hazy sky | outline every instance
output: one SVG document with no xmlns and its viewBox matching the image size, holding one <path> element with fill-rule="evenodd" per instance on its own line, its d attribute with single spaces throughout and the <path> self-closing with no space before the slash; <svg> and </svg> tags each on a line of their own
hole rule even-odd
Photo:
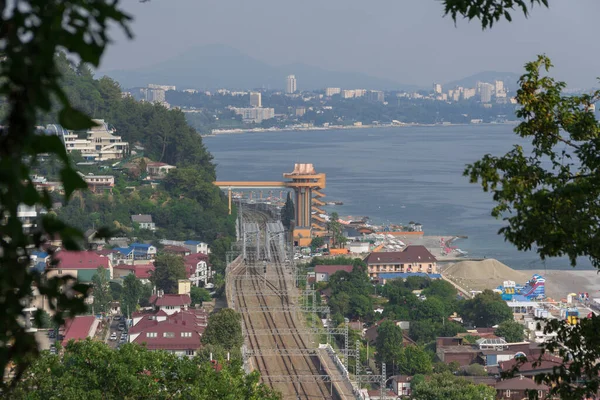
<svg viewBox="0 0 600 400">
<path fill-rule="evenodd" d="M 456 27 L 450 18 L 442 18 L 443 8 L 439 0 L 304 0 L 300 1 L 276 0 L 154 0 L 143 4 L 135 0 L 124 0 L 124 7 L 135 19 L 133 25 L 134 39 L 129 42 L 115 29 L 113 35 L 115 42 L 104 56 L 102 70 L 127 69 L 152 65 L 199 45 L 221 43 L 234 47 L 253 57 L 274 65 L 300 62 L 334 70 L 358 71 L 404 83 L 428 86 L 434 81 L 446 82 L 486 70 L 521 72 L 523 64 L 542 52 L 548 54 L 556 65 L 555 76 L 568 82 L 570 87 L 586 88 L 596 85 L 596 77 L 600 75 L 600 56 L 596 24 L 600 11 L 600 0 L 550 0 L 550 9 L 536 8 L 528 20 L 515 14 L 512 24 L 504 21 L 490 30 L 482 31 L 479 22 L 459 21 Z"/>
</svg>

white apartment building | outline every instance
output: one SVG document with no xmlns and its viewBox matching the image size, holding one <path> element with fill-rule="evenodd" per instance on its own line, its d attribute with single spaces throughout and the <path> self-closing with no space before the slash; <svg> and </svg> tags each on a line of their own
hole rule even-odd
<svg viewBox="0 0 600 400">
<path fill-rule="evenodd" d="M 261 108 L 256 107 L 252 108 L 231 108 L 236 114 L 241 115 L 243 120 L 246 122 L 250 122 L 259 123 L 264 120 L 274 118 L 275 114 L 274 112 L 274 108 Z"/>
<path fill-rule="evenodd" d="M 253 107 L 262 107 L 262 100 L 261 93 L 259 92 L 251 92 L 250 95 L 250 106 Z"/>
<path fill-rule="evenodd" d="M 435 94 L 441 94 L 442 92 L 442 85 L 438 83 L 434 83 L 433 86 L 433 90 Z"/>
<path fill-rule="evenodd" d="M 288 75 L 286 81 L 286 93 L 289 94 L 295 93 L 297 89 L 297 81 L 295 75 Z"/>
<path fill-rule="evenodd" d="M 341 97 L 345 99 L 352 98 L 356 97 L 355 96 L 355 90 L 342 90 L 341 93 Z"/>
<path fill-rule="evenodd" d="M 476 89 L 474 88 L 465 88 L 463 91 L 463 99 L 466 100 L 475 96 L 476 94 Z"/>
<path fill-rule="evenodd" d="M 336 95 L 341 93 L 341 88 L 337 88 L 329 87 L 325 89 L 325 95 L 328 97 L 332 97 L 330 96 Z"/>
<path fill-rule="evenodd" d="M 100 161 L 123 158 L 124 153 L 126 153 L 129 147 L 129 143 L 122 141 L 120 136 L 113 135 L 115 129 L 110 129 L 104 120 L 99 119 L 95 119 L 96 126 L 86 132 L 87 137 L 85 139 L 81 138 L 76 134 L 56 125 L 48 125 L 46 131 L 49 133 L 57 134 L 63 140 L 67 152 L 79 151 L 84 158 L 89 161 Z"/>
</svg>

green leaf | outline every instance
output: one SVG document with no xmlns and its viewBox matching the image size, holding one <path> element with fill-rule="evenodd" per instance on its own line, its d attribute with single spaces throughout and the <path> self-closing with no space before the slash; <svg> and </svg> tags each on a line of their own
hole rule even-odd
<svg viewBox="0 0 600 400">
<path fill-rule="evenodd" d="M 64 107 L 59 114 L 59 122 L 64 128 L 74 130 L 81 130 L 90 128 L 96 125 L 95 124 L 90 117 L 78 110 L 74 108 L 70 107 Z"/>
<path fill-rule="evenodd" d="M 60 173 L 64 188 L 65 194 L 66 199 L 68 200 L 74 191 L 80 189 L 88 189 L 87 183 L 83 179 L 73 168 L 69 167 L 64 167 Z"/>
</svg>

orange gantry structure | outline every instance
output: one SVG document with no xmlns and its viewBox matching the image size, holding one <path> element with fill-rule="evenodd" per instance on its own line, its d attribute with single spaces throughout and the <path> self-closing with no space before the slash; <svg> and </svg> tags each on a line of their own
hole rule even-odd
<svg viewBox="0 0 600 400">
<path fill-rule="evenodd" d="M 318 217 L 314 217 L 315 221 L 313 221 L 312 211 L 313 207 L 319 212 L 323 211 L 313 206 L 321 206 L 326 204 L 317 198 L 326 196 L 319 191 L 326 188 L 326 175 L 315 171 L 313 164 L 295 164 L 294 170 L 290 173 L 284 173 L 283 176 L 286 181 L 279 182 L 269 181 L 252 181 L 248 182 L 240 181 L 216 181 L 215 185 L 228 191 L 229 211 L 231 214 L 232 204 L 232 190 L 239 189 L 264 189 L 283 188 L 292 189 L 294 192 L 295 207 L 296 215 L 295 214 L 296 222 L 293 234 L 295 243 L 300 246 L 309 246 L 313 236 L 313 228 L 316 230 L 324 230 L 325 228 L 316 222 L 324 223 L 325 219 Z"/>
</svg>

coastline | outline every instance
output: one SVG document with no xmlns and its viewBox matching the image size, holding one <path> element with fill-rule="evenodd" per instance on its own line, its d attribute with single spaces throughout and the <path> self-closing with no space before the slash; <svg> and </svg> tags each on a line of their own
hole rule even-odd
<svg viewBox="0 0 600 400">
<path fill-rule="evenodd" d="M 342 125 L 334 125 L 325 127 L 305 126 L 293 126 L 281 128 L 248 128 L 226 129 L 215 129 L 209 134 L 205 134 L 199 135 L 203 138 L 210 137 L 215 137 L 221 135 L 253 133 L 282 132 L 297 132 L 320 131 L 339 130 L 362 129 L 387 128 L 431 127 L 453 127 L 460 126 L 483 125 L 515 125 L 519 123 L 519 121 L 508 121 L 500 123 L 454 124 L 450 123 L 438 124 L 423 124 L 419 123 L 401 124 L 356 125 L 350 125 L 346 126 Z"/>
</svg>

